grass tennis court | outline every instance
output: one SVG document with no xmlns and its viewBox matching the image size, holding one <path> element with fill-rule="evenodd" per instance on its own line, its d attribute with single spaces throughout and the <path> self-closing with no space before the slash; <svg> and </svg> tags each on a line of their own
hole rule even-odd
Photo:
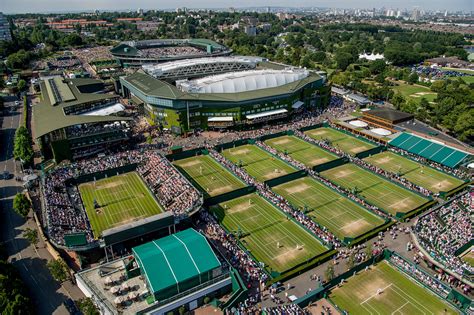
<svg viewBox="0 0 474 315">
<path fill-rule="evenodd" d="M 470 249 L 465 252 L 461 255 L 461 260 L 465 261 L 466 262 L 472 266 L 474 266 L 474 249 L 472 246 Z"/>
<path fill-rule="evenodd" d="M 241 242 L 259 262 L 263 262 L 269 271 L 276 271 L 281 273 L 322 253 L 329 250 L 324 246 L 312 235 L 293 221 L 288 219 L 285 214 L 263 198 L 254 193 L 224 202 L 211 208 L 217 215 L 219 222 L 229 231 L 236 232 L 240 229 L 242 234 Z"/>
<path fill-rule="evenodd" d="M 459 314 L 452 306 L 430 291 L 412 280 L 385 261 L 383 261 L 371 267 L 366 271 L 362 271 L 346 280 L 343 285 L 332 290 L 329 296 L 332 301 L 339 307 L 351 314 Z M 382 292 L 378 293 L 379 288 Z"/>
<path fill-rule="evenodd" d="M 212 197 L 218 195 L 232 191 L 246 186 L 246 185 L 211 157 L 207 155 L 200 155 L 172 162 L 177 167 L 188 175 L 198 184 L 200 189 L 206 194 Z"/>
<path fill-rule="evenodd" d="M 289 201 L 292 205 L 302 209 L 306 206 L 308 211 L 307 214 L 317 223 L 328 228 L 331 232 L 339 238 L 350 237 L 354 238 L 374 228 L 383 224 L 384 220 L 343 196 L 339 194 L 313 178 L 309 177 L 304 177 L 299 179 L 292 181 L 273 187 L 274 191 Z"/>
<path fill-rule="evenodd" d="M 285 162 L 267 152 L 256 145 L 248 144 L 224 150 L 222 154 L 231 161 L 236 164 L 242 163 L 243 168 L 247 171 L 249 175 L 261 182 L 275 178 L 297 171 L 296 169 Z"/>
<path fill-rule="evenodd" d="M 464 183 L 463 181 L 454 177 L 429 167 L 424 167 L 422 164 L 389 151 L 386 151 L 363 159 L 367 162 L 387 171 L 400 174 L 405 178 L 415 184 L 428 189 L 436 193 L 442 191 L 449 191 L 460 186 Z"/>
<path fill-rule="evenodd" d="M 305 134 L 312 138 L 316 140 L 325 140 L 330 142 L 330 145 L 352 155 L 362 152 L 375 147 L 376 146 L 372 144 L 332 128 L 326 127 L 322 127 L 318 128 L 305 131 Z"/>
<path fill-rule="evenodd" d="M 102 179 L 95 182 L 84 183 L 79 185 L 79 189 L 93 232 L 95 238 L 98 238 L 104 230 L 154 215 L 163 212 L 162 208 L 157 202 L 136 171 L 127 173 Z M 99 208 L 95 210 L 94 203 L 94 199 L 98 202 Z"/>
<path fill-rule="evenodd" d="M 349 163 L 321 172 L 322 176 L 343 187 L 350 190 L 357 190 L 359 196 L 361 196 L 369 202 L 385 210 L 394 215 L 398 212 L 405 213 L 410 211 L 422 205 L 429 200 L 384 178 L 351 163 Z"/>
<path fill-rule="evenodd" d="M 265 143 L 270 146 L 279 151 L 287 154 L 295 160 L 302 163 L 308 167 L 312 167 L 318 165 L 334 160 L 339 157 L 337 156 L 297 137 L 293 136 L 282 136 L 280 137 L 274 138 L 266 140 Z"/>
</svg>

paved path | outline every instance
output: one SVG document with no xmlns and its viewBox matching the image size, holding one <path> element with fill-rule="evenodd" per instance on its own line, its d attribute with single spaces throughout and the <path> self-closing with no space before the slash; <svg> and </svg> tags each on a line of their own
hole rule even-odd
<svg viewBox="0 0 474 315">
<path fill-rule="evenodd" d="M 2 131 L 0 144 L 0 173 L 6 170 L 15 176 L 10 180 L 0 180 L 0 222 L 2 222 L 1 237 L 8 255 L 8 260 L 15 265 L 29 290 L 29 294 L 33 301 L 38 314 L 68 314 L 67 309 L 61 304 L 68 298 L 78 299 L 84 297 L 77 287 L 68 282 L 60 285 L 52 278 L 45 264 L 53 258 L 46 249 L 42 240 L 38 245 L 38 249 L 30 245 L 26 239 L 22 237 L 23 231 L 28 227 L 36 230 L 36 225 L 31 217 L 26 221 L 15 213 L 12 208 L 13 200 L 16 193 L 23 190 L 21 183 L 16 181 L 14 177 L 22 175 L 19 165 L 13 159 L 13 140 L 14 134 L 22 119 L 22 101 L 20 106 L 14 106 L 14 99 L 9 99 L 5 103 L 7 110 L 0 118 Z"/>
</svg>

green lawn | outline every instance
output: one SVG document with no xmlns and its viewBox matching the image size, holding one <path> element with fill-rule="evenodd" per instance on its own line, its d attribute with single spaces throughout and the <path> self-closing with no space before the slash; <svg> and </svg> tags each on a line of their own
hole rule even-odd
<svg viewBox="0 0 474 315">
<path fill-rule="evenodd" d="M 307 213 L 313 220 L 319 224 L 328 228 L 330 232 L 340 239 L 344 240 L 344 237 L 350 237 L 354 238 L 374 228 L 383 224 L 384 220 L 343 196 L 311 177 L 305 177 L 273 187 L 272 189 L 287 200 L 293 205 L 304 210 L 306 206 Z"/>
<path fill-rule="evenodd" d="M 474 75 L 474 70 L 464 69 L 452 68 L 446 67 L 441 68 L 444 70 L 456 71 L 457 72 L 463 73 L 470 74 Z"/>
<path fill-rule="evenodd" d="M 316 140 L 326 140 L 330 142 L 330 145 L 352 155 L 362 152 L 375 147 L 376 146 L 372 144 L 332 128 L 326 127 L 322 127 L 320 128 L 312 129 L 305 132 L 308 136 Z"/>
<path fill-rule="evenodd" d="M 246 187 L 245 183 L 231 173 L 211 157 L 207 155 L 200 155 L 172 162 L 174 165 L 193 179 L 198 185 L 202 192 L 212 197 L 218 195 L 241 188 Z"/>
<path fill-rule="evenodd" d="M 295 160 L 302 163 L 308 167 L 312 167 L 318 165 L 334 160 L 339 157 L 317 146 L 307 142 L 297 137 L 293 136 L 282 136 L 275 138 L 269 139 L 265 141 L 266 144 L 272 147 L 280 152 L 287 154 Z"/>
<path fill-rule="evenodd" d="M 99 238 L 102 232 L 107 229 L 125 224 L 163 212 L 163 208 L 159 205 L 154 197 L 140 177 L 137 172 L 131 172 L 102 179 L 95 182 L 90 182 L 79 185 L 79 189 L 93 232 L 95 238 Z M 101 208 L 94 209 L 94 198 Z"/>
<path fill-rule="evenodd" d="M 472 246 L 470 249 L 461 255 L 461 259 L 466 262 L 472 266 L 474 266 L 474 249 Z"/>
<path fill-rule="evenodd" d="M 415 184 L 430 190 L 436 193 L 442 191 L 449 191 L 457 187 L 461 186 L 464 182 L 461 180 L 432 168 L 423 166 L 422 164 L 389 151 L 386 151 L 363 159 L 367 162 L 387 171 L 400 174 L 409 181 Z"/>
<path fill-rule="evenodd" d="M 262 182 L 268 180 L 282 176 L 296 171 L 296 169 L 290 165 L 257 146 L 255 145 L 248 144 L 224 150 L 222 154 L 228 159 L 237 165 L 241 164 L 250 176 L 254 177 L 258 181 Z"/>
<path fill-rule="evenodd" d="M 383 261 L 371 267 L 366 271 L 362 271 L 346 280 L 343 285 L 332 290 L 329 297 L 338 307 L 346 311 L 350 314 L 411 314 L 458 314 L 458 312 L 449 304 L 427 289 L 416 283 L 385 261 Z M 377 293 L 378 289 L 382 289 L 382 293 Z"/>
<path fill-rule="evenodd" d="M 422 205 L 429 200 L 384 178 L 362 168 L 352 163 L 348 163 L 328 170 L 321 173 L 322 176 L 343 187 L 350 190 L 357 190 L 359 195 L 371 203 L 385 210 L 394 215 L 398 212 L 406 213 Z"/>
<path fill-rule="evenodd" d="M 322 253 L 329 251 L 315 237 L 293 221 L 288 219 L 285 214 L 263 198 L 254 193 L 224 202 L 216 206 L 212 206 L 210 210 L 216 214 L 220 223 L 228 230 L 234 232 L 240 230 L 242 234 L 241 242 L 257 260 L 264 263 L 268 271 L 275 271 L 281 273 Z"/>
<path fill-rule="evenodd" d="M 421 100 L 421 98 L 424 98 L 428 100 L 426 101 L 432 102 L 436 99 L 437 95 L 437 93 L 431 91 L 430 88 L 420 85 L 415 84 L 411 85 L 408 84 L 401 81 L 397 81 L 398 86 L 394 86 L 393 88 L 394 92 L 398 92 L 402 94 L 405 98 L 411 98 L 417 100 Z"/>
</svg>

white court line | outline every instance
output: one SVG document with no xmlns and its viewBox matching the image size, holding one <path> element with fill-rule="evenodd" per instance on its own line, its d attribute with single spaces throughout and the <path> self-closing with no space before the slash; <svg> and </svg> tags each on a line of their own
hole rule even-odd
<svg viewBox="0 0 474 315">
<path fill-rule="evenodd" d="M 367 298 L 367 299 L 360 303 L 360 305 L 364 304 L 365 303 L 374 297 L 378 295 L 378 293 L 376 293 L 372 295 Z M 383 288 L 382 287 L 382 291 L 384 291 L 389 288 L 394 284 L 392 283 L 389 284 L 389 285 Z"/>
<path fill-rule="evenodd" d="M 400 310 L 405 306 L 411 302 L 407 301 L 406 303 L 401 306 L 391 313 L 393 315 Z"/>
</svg>

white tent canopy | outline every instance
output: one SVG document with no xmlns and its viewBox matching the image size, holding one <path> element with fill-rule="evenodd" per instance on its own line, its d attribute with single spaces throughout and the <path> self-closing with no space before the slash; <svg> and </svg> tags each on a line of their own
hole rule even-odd
<svg viewBox="0 0 474 315">
<path fill-rule="evenodd" d="M 83 114 L 81 115 L 90 116 L 106 116 L 111 115 L 124 111 L 125 109 L 124 105 L 120 104 L 121 103 L 116 103 L 116 104 L 99 109 L 95 110 Z"/>
<path fill-rule="evenodd" d="M 383 136 L 388 136 L 392 134 L 392 132 L 383 128 L 374 128 L 370 130 L 372 131 L 372 132 L 378 135 Z"/>
<path fill-rule="evenodd" d="M 298 101 L 293 104 L 292 107 L 293 109 L 297 109 L 301 107 L 303 104 L 304 106 L 304 102 L 298 100 Z"/>
<path fill-rule="evenodd" d="M 222 116 L 220 117 L 208 117 L 208 122 L 231 122 L 233 121 L 233 117 L 229 116 Z"/>
<path fill-rule="evenodd" d="M 360 120 L 353 120 L 348 123 L 356 127 L 367 127 L 368 125 L 367 123 Z"/>
</svg>

